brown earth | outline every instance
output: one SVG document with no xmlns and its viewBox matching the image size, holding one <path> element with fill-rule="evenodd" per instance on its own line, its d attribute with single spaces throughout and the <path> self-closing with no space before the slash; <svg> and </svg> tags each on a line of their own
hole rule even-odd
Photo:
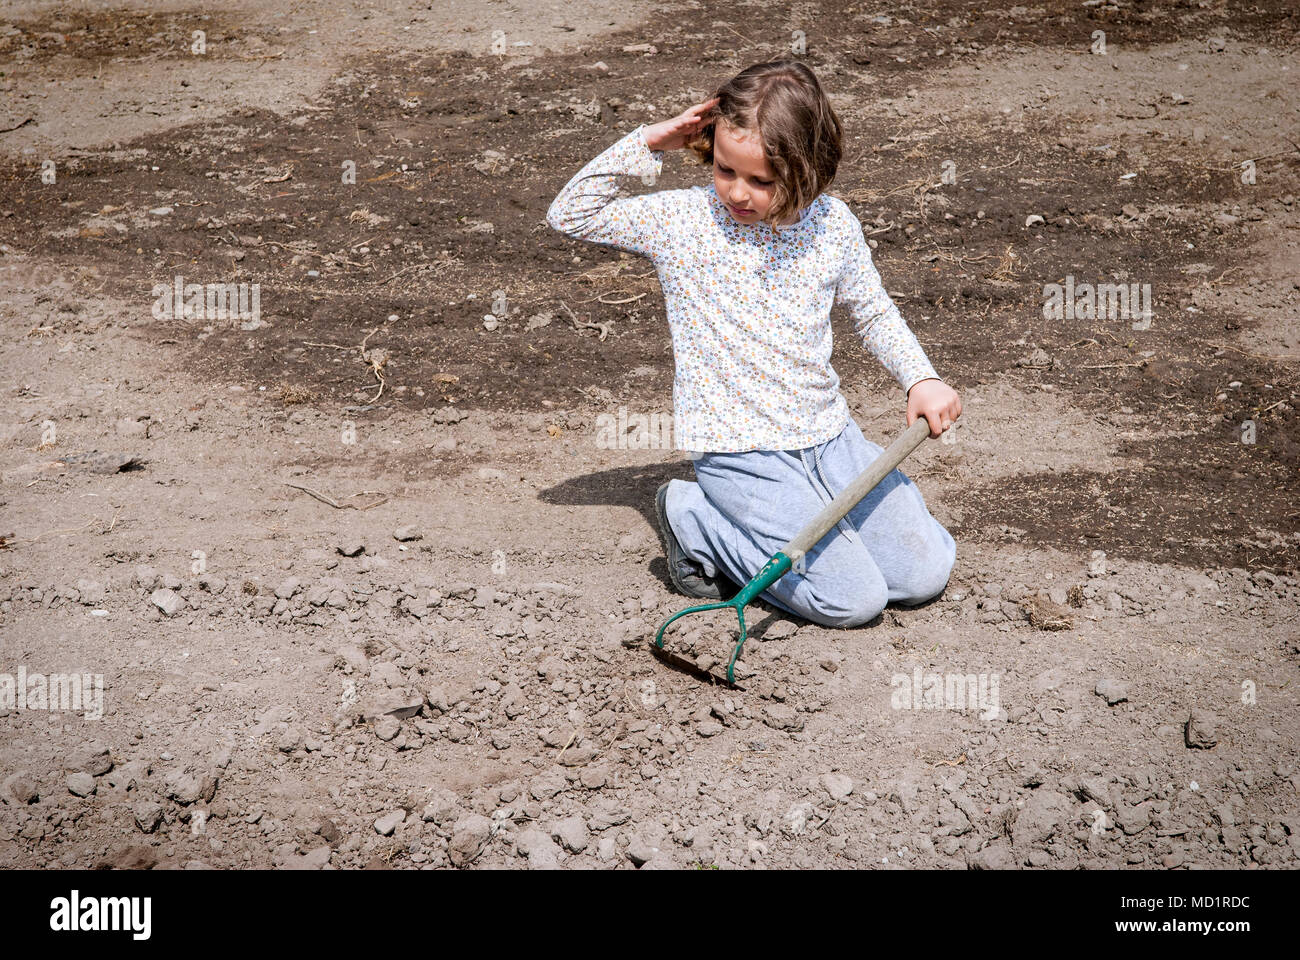
<svg viewBox="0 0 1300 960">
<path fill-rule="evenodd" d="M 1297 388 L 1300 298 L 1296 12 L 1286 3 L 1051 3 L 1002 11 L 931 0 L 901 10 L 868 4 L 755 4 L 731 20 L 697 5 L 624 7 L 617 20 L 595 4 L 558 4 L 550 17 L 498 4 L 233 4 L 212 15 L 187 5 L 14 6 L 0 24 L 0 182 L 4 419 L 0 584 L 0 672 L 103 674 L 104 718 L 17 708 L 1 717 L 0 863 L 8 865 L 530 865 L 1294 867 L 1300 842 L 1297 800 Z M 958 568 L 943 599 L 846 633 L 756 613 L 742 693 L 712 689 L 649 658 L 643 640 L 683 600 L 668 590 L 649 503 L 658 484 L 691 468 L 664 444 L 600 444 L 601 416 L 669 414 L 672 360 L 660 291 L 648 262 L 559 236 L 543 222 L 551 198 L 580 166 L 630 128 L 675 114 L 750 62 L 784 56 L 797 29 L 850 134 L 835 187 L 862 219 L 888 287 L 935 363 L 967 405 L 952 444 L 926 444 L 906 466 L 958 543 Z M 884 444 L 902 427 L 903 397 L 837 314 L 836 368 L 863 432 Z M 260 322 L 155 319 L 153 285 L 192 282 L 260 284 Z M 1044 285 L 1073 281 L 1150 285 L 1155 309 L 1147 329 L 1125 317 L 1045 319 Z M 999 677 L 998 714 L 894 708 L 891 678 L 915 671 Z M 676 641 L 697 655 L 726 654 L 722 617 Z M 139 468 L 99 475 L 71 455 L 96 450 L 141 458 Z M 1191 711 L 1216 715 L 1215 746 L 1187 746 Z M 705 182 L 703 170 L 672 154 L 661 187 Z M 188 51 L 193 29 L 206 31 L 208 53 Z"/>
</svg>

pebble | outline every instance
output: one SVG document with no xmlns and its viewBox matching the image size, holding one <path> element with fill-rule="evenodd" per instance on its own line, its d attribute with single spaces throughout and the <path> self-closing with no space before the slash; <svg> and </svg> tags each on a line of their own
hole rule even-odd
<svg viewBox="0 0 1300 960">
<path fill-rule="evenodd" d="M 1128 689 L 1125 683 L 1107 678 L 1098 682 L 1095 688 L 1095 693 L 1105 699 L 1109 705 L 1113 706 L 1118 703 L 1128 701 Z"/>
<path fill-rule="evenodd" d="M 275 588 L 274 593 L 277 598 L 288 600 L 297 594 L 301 589 L 301 582 L 299 578 L 295 577 L 290 577 L 283 581 Z"/>
<path fill-rule="evenodd" d="M 1144 803 L 1134 807 L 1122 804 L 1115 812 L 1115 820 L 1125 835 L 1131 836 L 1135 835 L 1148 827 L 1151 821 L 1151 807 L 1149 803 Z"/>
<path fill-rule="evenodd" d="M 1208 749 L 1214 747 L 1217 743 L 1217 717 L 1209 711 L 1199 708 L 1193 708 L 1190 712 L 1189 717 L 1185 724 L 1184 730 L 1185 742 L 1188 748 Z"/>
<path fill-rule="evenodd" d="M 853 785 L 852 779 L 843 774 L 829 773 L 821 776 L 821 784 L 831 797 L 838 802 L 844 801 L 852 793 Z"/>
<path fill-rule="evenodd" d="M 1071 805 L 1067 797 L 1055 791 L 1045 788 L 1040 788 L 1033 791 L 1019 811 L 1011 828 L 1012 843 L 1017 848 L 1027 848 L 1049 840 L 1071 816 Z"/>
<path fill-rule="evenodd" d="M 19 804 L 29 804 L 34 803 L 40 798 L 35 782 L 22 773 L 15 773 L 5 779 L 1 788 Z"/>
<path fill-rule="evenodd" d="M 552 828 L 552 837 L 563 845 L 565 849 L 573 853 L 581 853 L 588 846 L 590 839 L 590 834 L 581 816 L 575 814 L 558 821 Z"/>
<path fill-rule="evenodd" d="M 182 611 L 185 605 L 184 599 L 171 589 L 160 588 L 152 592 L 150 598 L 151 602 L 166 616 L 171 617 L 176 615 Z"/>
<path fill-rule="evenodd" d="M 84 772 L 77 772 L 67 776 L 66 781 L 67 789 L 74 795 L 81 797 L 87 797 L 95 792 L 96 786 L 94 777 Z"/>
<path fill-rule="evenodd" d="M 968 865 L 972 870 L 1003 870 L 1016 869 L 1016 860 L 1008 844 L 1004 841 L 999 840 L 992 843 L 982 849 L 969 858 Z"/>
<path fill-rule="evenodd" d="M 437 791 L 423 809 L 421 816 L 422 820 L 440 825 L 455 821 L 460 812 L 459 805 L 459 798 L 449 790 L 444 788 Z M 510 797 L 506 802 L 510 802 L 515 797 Z"/>
<path fill-rule="evenodd" d="M 140 830 L 146 834 L 153 833 L 162 822 L 164 814 L 163 806 L 156 802 L 147 800 L 138 802 L 133 809 L 135 821 Z"/>
<path fill-rule="evenodd" d="M 448 855 L 452 865 L 460 867 L 469 864 L 481 854 L 491 837 L 491 822 L 484 816 L 477 814 L 470 814 L 458 820 L 453 827 L 451 840 L 448 846 Z"/>
<path fill-rule="evenodd" d="M 801 732 L 805 726 L 805 720 L 791 707 L 781 704 L 770 704 L 764 706 L 762 712 L 762 719 L 765 724 L 774 729 L 792 732 Z"/>
<path fill-rule="evenodd" d="M 400 542 L 404 542 L 417 541 L 423 538 L 423 533 L 415 526 L 404 526 L 397 529 L 393 535 L 396 540 Z"/>
<path fill-rule="evenodd" d="M 660 849 L 640 837 L 632 837 L 626 852 L 627 858 L 639 867 L 650 861 L 660 853 Z"/>
<path fill-rule="evenodd" d="M 551 799 L 567 787 L 567 780 L 559 773 L 545 773 L 534 778 L 529 785 L 529 793 L 536 801 L 543 801 Z"/>
<path fill-rule="evenodd" d="M 106 774 L 113 769 L 114 763 L 109 749 L 101 745 L 92 746 L 78 761 L 78 769 L 96 777 Z"/>
<path fill-rule="evenodd" d="M 360 538 L 350 537 L 345 537 L 337 541 L 336 546 L 337 552 L 347 557 L 355 557 L 360 555 L 365 552 L 365 547 L 364 543 Z"/>
<path fill-rule="evenodd" d="M 183 805 L 189 805 L 200 800 L 211 801 L 215 793 L 217 783 L 216 778 L 209 776 L 201 776 L 190 771 L 172 773 L 166 781 L 167 796 Z"/>
<path fill-rule="evenodd" d="M 405 810 L 398 808 L 375 820 L 373 825 L 376 832 L 381 836 L 388 836 L 393 834 L 397 827 L 401 825 L 406 819 L 406 814 Z"/>
</svg>

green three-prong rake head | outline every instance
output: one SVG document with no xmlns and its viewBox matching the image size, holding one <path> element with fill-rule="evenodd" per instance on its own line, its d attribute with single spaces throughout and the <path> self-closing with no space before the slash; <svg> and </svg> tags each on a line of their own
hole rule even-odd
<svg viewBox="0 0 1300 960">
<path fill-rule="evenodd" d="M 735 609 L 739 624 L 739 637 L 727 666 L 726 681 L 731 686 L 736 686 L 734 678 L 735 663 L 740 656 L 747 637 L 747 627 L 744 615 L 744 607 L 791 569 L 792 561 L 784 552 L 778 552 L 764 566 L 731 600 L 694 606 L 682 610 L 672 616 L 658 629 L 651 651 L 660 657 L 670 660 L 676 665 L 686 667 L 694 672 L 701 672 L 698 666 L 664 648 L 663 635 L 669 625 L 685 615 L 730 607 Z M 717 679 L 711 674 L 707 675 L 712 679 Z"/>
</svg>

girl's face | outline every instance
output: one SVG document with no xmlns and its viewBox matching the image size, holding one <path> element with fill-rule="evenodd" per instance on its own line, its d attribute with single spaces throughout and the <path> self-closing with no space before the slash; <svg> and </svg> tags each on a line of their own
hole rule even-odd
<svg viewBox="0 0 1300 960">
<path fill-rule="evenodd" d="M 714 189 L 726 205 L 732 218 L 742 224 L 754 224 L 764 220 L 774 196 L 775 182 L 771 169 L 767 164 L 759 137 L 751 132 L 732 127 L 720 118 L 715 126 L 713 147 L 714 157 Z"/>
</svg>

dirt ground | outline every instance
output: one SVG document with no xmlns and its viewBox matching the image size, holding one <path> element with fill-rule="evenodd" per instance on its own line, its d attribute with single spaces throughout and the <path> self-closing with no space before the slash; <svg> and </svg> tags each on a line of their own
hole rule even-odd
<svg viewBox="0 0 1300 960">
<path fill-rule="evenodd" d="M 1291 1 L 1156 0 L 1000 6 L 954 0 L 774 4 L 257 2 L 9 3 L 0 17 L 0 431 L 0 677 L 102 676 L 102 711 L 0 699 L 0 866 L 399 868 L 1295 868 L 1300 850 L 1300 581 L 1300 396 L 1300 15 Z M 647 261 L 561 236 L 544 223 L 550 200 L 580 166 L 637 125 L 673 116 L 749 63 L 790 55 L 792 37 L 831 94 L 847 131 L 846 157 L 832 190 L 860 216 L 888 290 L 966 409 L 950 443 L 928 442 L 904 466 L 958 542 L 957 570 L 941 599 L 844 632 L 756 609 L 736 691 L 706 684 L 650 658 L 645 642 L 688 599 L 672 593 L 653 524 L 653 491 L 690 462 L 635 423 L 671 413 L 672 356 L 660 290 Z M 863 433 L 884 445 L 904 427 L 904 397 L 837 312 L 836 368 Z M 1044 314 L 1045 285 L 1149 284 L 1152 318 Z M 258 284 L 257 316 L 170 318 L 154 308 L 172 284 Z M 731 624 L 720 614 L 671 635 L 675 649 L 725 660 Z M 668 154 L 661 188 L 709 182 L 702 168 Z M 978 709 L 952 700 L 953 677 L 985 690 Z"/>
</svg>

